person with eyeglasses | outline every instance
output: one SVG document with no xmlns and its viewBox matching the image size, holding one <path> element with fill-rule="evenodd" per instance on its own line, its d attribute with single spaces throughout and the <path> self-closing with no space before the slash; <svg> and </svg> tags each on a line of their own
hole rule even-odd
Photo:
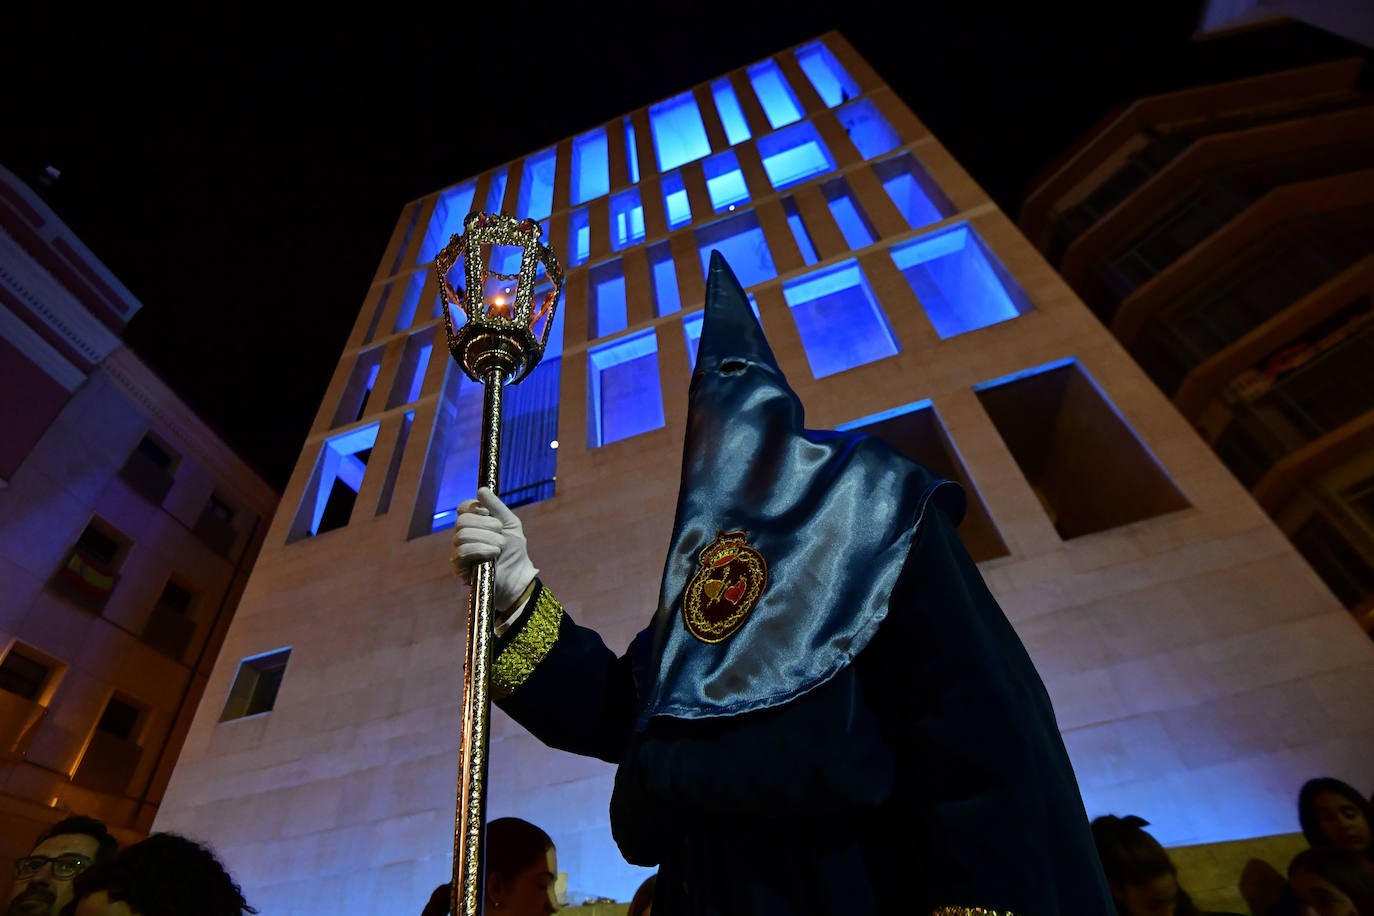
<svg viewBox="0 0 1374 916">
<path fill-rule="evenodd" d="M 118 844 L 103 822 L 87 816 L 72 816 L 60 821 L 39 835 L 29 855 L 16 859 L 13 872 L 14 882 L 5 916 L 57 916 L 74 899 L 73 878 L 92 865 L 113 859 L 118 849 Z"/>
</svg>

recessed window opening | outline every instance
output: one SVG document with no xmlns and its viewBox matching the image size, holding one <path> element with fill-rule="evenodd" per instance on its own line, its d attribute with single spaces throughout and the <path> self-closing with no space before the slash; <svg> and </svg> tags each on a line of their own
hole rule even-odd
<svg viewBox="0 0 1374 916">
<path fill-rule="evenodd" d="M 710 145 L 694 94 L 689 91 L 649 107 L 649 117 L 654 146 L 660 172 L 666 172 L 710 154 Z"/>
<path fill-rule="evenodd" d="M 714 101 L 729 144 L 734 145 L 749 139 L 751 135 L 747 122 L 731 82 L 728 78 L 723 77 L 714 81 L 711 86 Z"/>
<path fill-rule="evenodd" d="M 898 350 L 896 340 L 857 262 L 849 261 L 783 284 L 783 293 L 795 321 L 814 376 L 819 378 L 896 354 Z"/>
<path fill-rule="evenodd" d="M 750 67 L 747 73 L 756 95 L 772 128 L 777 129 L 797 121 L 802 118 L 802 109 L 780 68 L 776 62 L 770 59 Z"/>
<path fill-rule="evenodd" d="M 572 183 L 570 197 L 571 205 L 576 206 L 606 194 L 609 190 L 608 146 L 606 131 L 604 125 L 575 138 L 572 145 L 571 178 Z"/>
<path fill-rule="evenodd" d="M 1012 319 L 1031 309 L 1029 301 L 968 225 L 961 224 L 921 237 L 891 250 L 893 261 L 906 278 L 940 337 L 946 338 Z"/>
<path fill-rule="evenodd" d="M 589 384 L 588 393 L 589 446 L 598 447 L 665 426 L 658 367 L 656 336 L 652 328 L 588 351 Z"/>
</svg>

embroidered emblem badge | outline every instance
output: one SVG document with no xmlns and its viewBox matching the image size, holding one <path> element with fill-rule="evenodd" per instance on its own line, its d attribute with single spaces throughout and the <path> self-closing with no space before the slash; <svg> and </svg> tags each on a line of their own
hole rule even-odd
<svg viewBox="0 0 1374 916">
<path fill-rule="evenodd" d="M 747 533 L 743 531 L 719 532 L 715 539 L 701 551 L 698 557 L 700 568 L 688 583 L 683 602 L 684 624 L 694 637 L 705 643 L 718 643 L 730 637 L 741 627 L 757 603 L 767 583 L 767 564 L 760 552 L 747 544 Z"/>
</svg>

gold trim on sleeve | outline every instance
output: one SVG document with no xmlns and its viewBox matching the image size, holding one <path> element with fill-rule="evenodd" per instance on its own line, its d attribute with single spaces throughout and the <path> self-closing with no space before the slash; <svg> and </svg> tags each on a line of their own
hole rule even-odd
<svg viewBox="0 0 1374 916">
<path fill-rule="evenodd" d="M 527 610 L 529 616 L 510 643 L 500 652 L 492 667 L 491 690 L 494 699 L 504 699 L 526 682 L 557 641 L 563 610 L 562 606 L 547 588 L 540 587 L 532 607 Z"/>
<path fill-rule="evenodd" d="M 1014 912 L 996 910 L 979 907 L 953 906 L 946 906 L 935 909 L 930 916 L 1015 916 Z"/>
</svg>

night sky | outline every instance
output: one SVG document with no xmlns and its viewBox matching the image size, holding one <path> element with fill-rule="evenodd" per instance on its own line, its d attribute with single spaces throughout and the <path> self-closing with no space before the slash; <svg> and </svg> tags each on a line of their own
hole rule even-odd
<svg viewBox="0 0 1374 916">
<path fill-rule="evenodd" d="M 841 32 L 1013 218 L 1029 181 L 1077 137 L 1111 110 L 1143 95 L 1370 51 L 1299 23 L 1201 42 L 1192 38 L 1202 5 L 1192 2 L 1053 3 L 961 2 L 619 3 L 523 6 L 507 0 L 474 15 L 474 4 L 385 4 L 371 17 L 317 4 L 318 18 L 257 5 L 166 5 L 156 19 L 58 4 L 11 4 L 2 15 L 0 163 L 33 185 L 47 165 L 61 174 L 43 193 L 50 205 L 143 303 L 125 333 L 126 343 L 275 487 L 284 487 L 397 218 L 405 203 L 834 28 Z M 513 16 L 539 8 L 540 18 Z"/>
</svg>

